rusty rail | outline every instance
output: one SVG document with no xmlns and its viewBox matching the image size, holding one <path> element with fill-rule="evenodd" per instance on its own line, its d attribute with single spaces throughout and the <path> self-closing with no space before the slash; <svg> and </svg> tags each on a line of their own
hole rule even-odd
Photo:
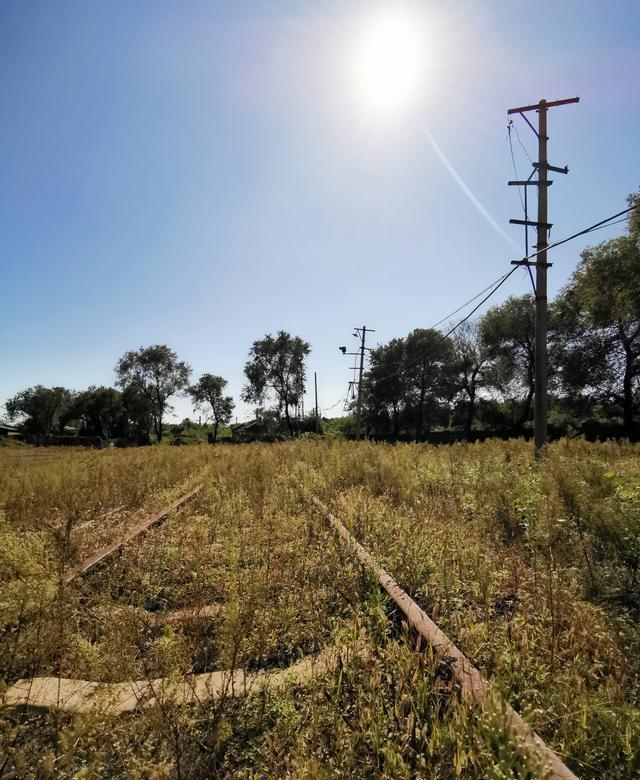
<svg viewBox="0 0 640 780">
<path fill-rule="evenodd" d="M 418 632 L 431 646 L 439 657 L 449 663 L 453 674 L 463 690 L 469 694 L 473 702 L 481 706 L 490 704 L 492 691 L 488 680 L 476 669 L 456 646 L 383 568 L 375 560 L 371 555 L 352 535 L 337 517 L 315 496 L 311 496 L 311 501 L 332 527 L 353 551 L 358 559 L 375 573 L 382 587 L 405 616 L 410 626 Z M 576 776 L 507 702 L 500 702 L 509 727 L 516 736 L 541 759 L 545 761 L 550 771 L 549 780 L 578 780 Z"/>
<path fill-rule="evenodd" d="M 145 531 L 165 519 L 170 512 L 181 506 L 195 496 L 204 486 L 201 484 L 171 504 L 164 507 L 151 517 L 145 519 L 117 541 L 99 549 L 80 563 L 68 569 L 64 575 L 63 580 L 66 585 L 76 578 L 84 575 L 104 560 Z"/>
</svg>

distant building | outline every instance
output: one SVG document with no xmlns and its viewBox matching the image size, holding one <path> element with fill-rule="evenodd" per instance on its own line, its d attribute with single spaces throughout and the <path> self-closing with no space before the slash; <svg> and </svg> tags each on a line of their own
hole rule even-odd
<svg viewBox="0 0 640 780">
<path fill-rule="evenodd" d="M 4 438 L 23 439 L 23 434 L 21 430 L 14 426 L 2 423 L 0 423 L 0 437 Z"/>
<path fill-rule="evenodd" d="M 244 442 L 256 440 L 264 436 L 267 431 L 267 427 L 264 421 L 256 419 L 242 423 L 238 423 L 230 425 L 232 440 L 235 442 Z"/>
</svg>

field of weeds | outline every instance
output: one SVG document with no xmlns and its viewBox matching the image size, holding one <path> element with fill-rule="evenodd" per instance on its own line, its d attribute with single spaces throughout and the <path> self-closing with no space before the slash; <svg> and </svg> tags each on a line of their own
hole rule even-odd
<svg viewBox="0 0 640 780">
<path fill-rule="evenodd" d="M 275 445 L 167 447 L 79 452 L 66 449 L 0 451 L 0 697 L 19 682 L 44 677 L 112 684 L 163 680 L 165 695 L 152 686 L 124 712 L 105 706 L 72 711 L 61 699 L 51 708 L 0 706 L 0 778 L 181 778 L 228 777 L 545 778 L 545 768 L 506 733 L 500 708 L 479 710 L 465 699 L 444 665 L 405 626 L 371 574 L 357 562 L 314 507 L 311 496 L 320 498 L 580 778 L 640 778 L 640 446 L 559 441 L 536 463 L 529 444 L 517 441 L 440 447 L 303 440 Z M 194 498 L 83 577 L 65 583 L 65 572 L 154 512 L 200 484 L 204 487 Z M 244 683 L 184 696 L 184 685 L 220 671 Z"/>
</svg>

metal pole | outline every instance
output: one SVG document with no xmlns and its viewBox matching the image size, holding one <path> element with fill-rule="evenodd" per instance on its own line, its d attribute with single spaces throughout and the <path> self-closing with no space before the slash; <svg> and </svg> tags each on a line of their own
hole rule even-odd
<svg viewBox="0 0 640 780">
<path fill-rule="evenodd" d="M 318 402 L 317 379 L 317 374 L 314 370 L 314 379 L 315 401 L 315 406 L 316 428 L 316 433 L 320 435 L 320 423 L 318 409 Z"/>
<path fill-rule="evenodd" d="M 540 457 L 543 447 L 547 441 L 547 255 L 548 235 L 547 226 L 548 214 L 547 127 L 547 106 L 545 100 L 541 100 L 538 109 L 538 185 L 537 248 L 539 252 L 536 262 L 536 275 L 535 366 L 534 435 L 536 456 Z"/>
<path fill-rule="evenodd" d="M 358 390 L 357 411 L 356 422 L 356 441 L 360 440 L 361 436 L 361 416 L 362 394 L 362 385 L 364 361 L 365 341 L 367 327 L 363 325 L 360 352 L 360 360 L 359 371 Z"/>
</svg>

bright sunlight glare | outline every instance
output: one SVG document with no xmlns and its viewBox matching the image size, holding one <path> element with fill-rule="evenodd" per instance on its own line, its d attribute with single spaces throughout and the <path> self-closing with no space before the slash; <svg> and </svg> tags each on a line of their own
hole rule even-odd
<svg viewBox="0 0 640 780">
<path fill-rule="evenodd" d="M 424 77 L 425 61 L 424 41 L 421 26 L 416 20 L 398 10 L 387 10 L 371 20 L 364 28 L 355 49 L 353 65 L 354 86 L 359 99 L 366 104 L 369 110 L 383 117 L 394 116 L 408 109 L 417 101 Z"/>
</svg>

